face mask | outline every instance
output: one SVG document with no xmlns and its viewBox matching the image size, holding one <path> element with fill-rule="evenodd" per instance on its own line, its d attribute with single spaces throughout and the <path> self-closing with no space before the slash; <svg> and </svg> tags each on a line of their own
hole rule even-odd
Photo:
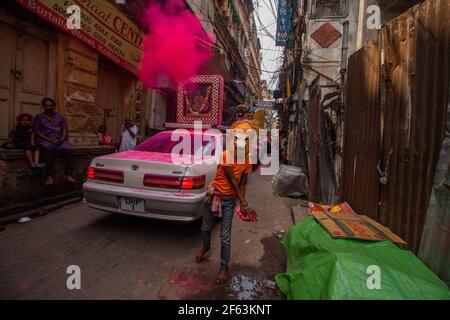
<svg viewBox="0 0 450 320">
<path fill-rule="evenodd" d="M 240 141 L 239 139 L 236 143 L 236 147 L 239 149 L 245 149 L 246 145 L 246 142 L 240 139 Z"/>
</svg>

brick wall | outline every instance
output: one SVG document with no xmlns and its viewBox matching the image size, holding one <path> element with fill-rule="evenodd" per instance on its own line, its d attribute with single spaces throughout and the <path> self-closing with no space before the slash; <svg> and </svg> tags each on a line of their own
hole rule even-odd
<svg viewBox="0 0 450 320">
<path fill-rule="evenodd" d="M 64 172 L 62 159 L 58 159 L 55 168 L 55 184 L 52 186 L 44 186 L 44 176 L 32 173 L 22 151 L 18 150 L 6 150 L 0 149 L 0 195 L 0 222 L 12 215 L 53 203 L 77 196 L 81 196 L 82 189 L 82 185 L 86 179 L 87 169 L 93 158 L 101 155 L 110 153 L 114 151 L 111 147 L 98 146 L 100 147 L 73 147 L 74 169 L 74 176 L 77 180 L 77 184 L 70 184 L 64 181 L 62 174 Z"/>
<path fill-rule="evenodd" d="M 100 58 L 97 52 L 76 39 L 65 35 L 59 35 L 59 66 L 58 78 L 59 106 L 58 110 L 67 118 L 69 129 L 69 142 L 75 146 L 94 146 L 98 144 L 96 135 L 99 125 L 103 124 L 103 108 L 97 104 L 98 72 Z M 145 121 L 142 107 L 145 103 L 146 91 L 135 76 L 118 68 L 121 80 L 123 94 L 120 100 L 121 112 L 121 118 L 130 117 L 135 119 L 141 133 L 145 132 Z"/>
<path fill-rule="evenodd" d="M 71 144 L 79 146 L 98 145 L 96 133 L 99 125 L 102 121 L 103 110 L 96 105 L 97 78 L 98 72 L 98 54 L 93 50 L 74 38 L 68 37 L 65 41 L 66 45 L 60 53 L 64 55 L 63 75 L 64 109 L 64 113 L 68 122 L 69 130 L 69 140 Z"/>
</svg>

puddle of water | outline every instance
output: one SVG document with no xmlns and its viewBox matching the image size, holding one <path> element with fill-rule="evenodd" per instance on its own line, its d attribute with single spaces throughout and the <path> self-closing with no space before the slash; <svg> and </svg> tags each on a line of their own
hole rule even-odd
<svg viewBox="0 0 450 320">
<path fill-rule="evenodd" d="M 232 278 L 231 285 L 232 290 L 235 292 L 240 300 L 247 300 L 252 299 L 255 294 L 256 294 L 257 286 L 257 281 L 250 278 L 246 276 L 241 274 L 242 275 L 235 276 Z"/>
<path fill-rule="evenodd" d="M 257 276 L 253 275 L 238 274 L 232 277 L 230 287 L 233 292 L 239 300 L 271 299 L 276 298 L 277 294 L 276 285 L 275 281 L 267 279 L 262 279 Z"/>
<path fill-rule="evenodd" d="M 283 295 L 276 285 L 274 279 L 275 273 L 260 267 L 256 268 L 252 266 L 232 265 L 231 270 L 230 279 L 226 285 L 219 285 L 215 284 L 216 270 L 210 265 L 200 265 L 196 264 L 186 268 L 173 268 L 172 272 L 167 281 L 160 289 L 158 293 L 158 298 L 165 300 L 238 300 L 275 300 L 284 299 Z"/>
<path fill-rule="evenodd" d="M 271 235 L 260 240 L 264 248 L 264 254 L 259 260 L 259 265 L 242 265 L 234 262 L 230 268 L 231 272 L 229 282 L 225 285 L 220 285 L 215 284 L 218 264 L 217 260 L 210 260 L 202 264 L 192 264 L 187 267 L 173 268 L 171 275 L 166 283 L 162 285 L 158 293 L 158 299 L 169 300 L 282 300 L 286 298 L 277 286 L 275 280 L 276 274 L 285 271 L 286 260 L 284 251 L 278 238 Z"/>
</svg>

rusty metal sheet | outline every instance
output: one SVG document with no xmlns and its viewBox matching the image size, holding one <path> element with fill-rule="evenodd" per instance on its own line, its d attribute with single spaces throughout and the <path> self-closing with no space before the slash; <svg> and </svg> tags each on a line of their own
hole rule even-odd
<svg viewBox="0 0 450 320">
<path fill-rule="evenodd" d="M 383 27 L 379 35 L 378 48 L 376 43 L 368 45 L 354 54 L 349 61 L 346 107 L 342 188 L 342 200 L 350 203 L 358 213 L 367 214 L 390 228 L 409 243 L 412 250 L 416 253 L 421 240 L 432 187 L 434 174 L 445 131 L 445 121 L 448 101 L 450 53 L 450 3 L 446 0 L 429 0 L 394 19 Z M 375 57 L 381 50 L 385 53 L 382 77 L 371 64 L 382 65 Z M 380 173 L 386 174 L 387 184 L 379 184 L 378 163 Z"/>
<path fill-rule="evenodd" d="M 376 40 L 360 50 L 350 57 L 349 62 L 345 110 L 345 115 L 343 161 L 343 170 L 341 184 L 342 199 L 348 202 L 358 213 L 367 215 L 377 220 L 379 185 L 379 177 L 377 169 L 380 151 L 380 49 Z"/>
<path fill-rule="evenodd" d="M 417 252 L 422 234 L 431 191 L 432 183 L 440 148 L 443 141 L 448 94 L 449 68 L 449 2 L 444 0 L 425 2 L 387 24 L 382 30 L 386 61 L 386 108 L 381 159 L 386 165 L 388 157 L 390 161 L 387 166 L 388 183 L 380 188 L 380 197 L 379 220 L 390 227 L 410 244 L 413 251 Z"/>
</svg>

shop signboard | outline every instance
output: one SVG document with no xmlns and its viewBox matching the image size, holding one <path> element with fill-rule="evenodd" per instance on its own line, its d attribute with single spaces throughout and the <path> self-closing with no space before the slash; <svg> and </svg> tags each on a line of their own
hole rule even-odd
<svg viewBox="0 0 450 320">
<path fill-rule="evenodd" d="M 137 75 L 141 58 L 141 45 L 143 41 L 144 35 L 143 31 L 117 8 L 108 1 L 72 0 L 15 0 L 21 5 L 50 23 L 74 36 L 114 62 L 123 68 Z M 68 22 L 76 12 L 70 9 L 71 6 L 76 6 L 79 10 L 81 21 L 79 29 L 68 23 Z"/>
</svg>

